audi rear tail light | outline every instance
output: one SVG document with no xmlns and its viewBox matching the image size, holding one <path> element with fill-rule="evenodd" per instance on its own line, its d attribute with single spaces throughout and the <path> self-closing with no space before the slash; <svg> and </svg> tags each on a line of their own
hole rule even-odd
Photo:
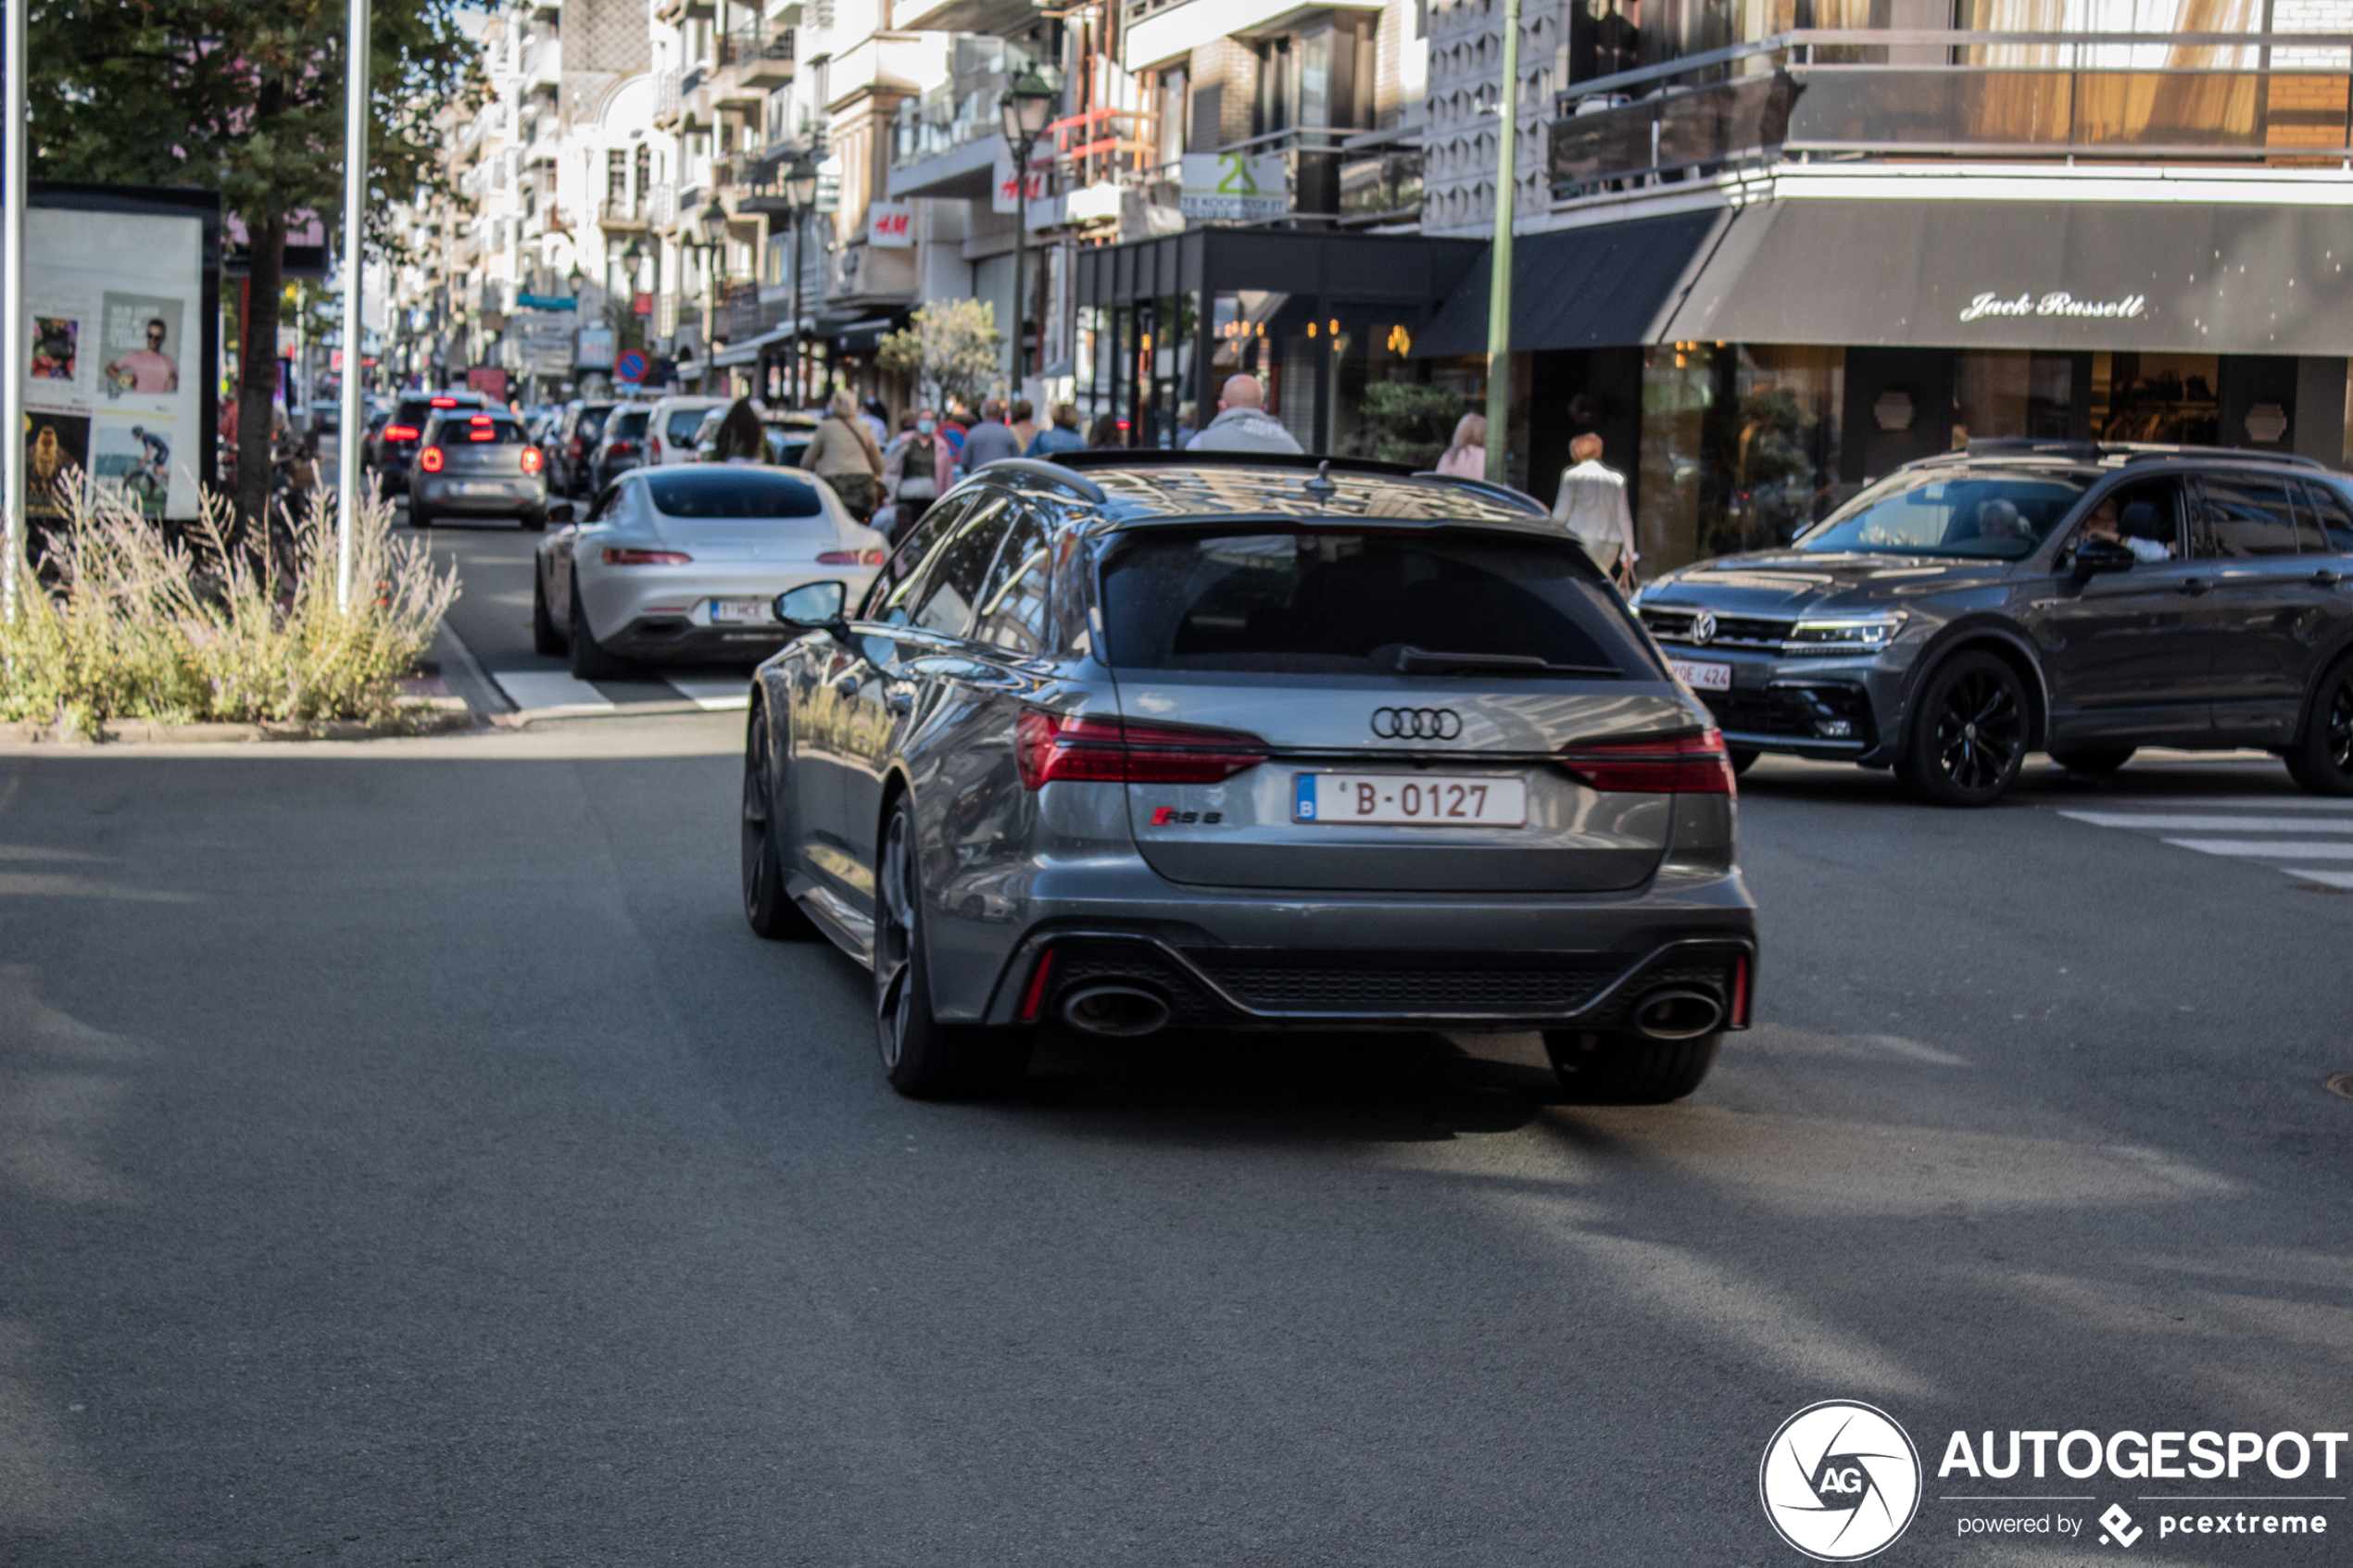
<svg viewBox="0 0 2353 1568">
<path fill-rule="evenodd" d="M 887 552 L 879 547 L 859 550 L 842 550 L 820 552 L 815 558 L 817 563 L 823 565 L 880 567 L 887 559 Z"/>
<path fill-rule="evenodd" d="M 544 462 L 544 456 L 535 447 L 525 447 L 522 455 L 521 461 L 522 471 L 527 474 L 536 474 L 541 471 Z"/>
<path fill-rule="evenodd" d="M 438 445 L 425 447 L 419 458 L 420 465 L 425 472 L 435 473 L 443 470 L 445 464 L 445 455 Z"/>
<path fill-rule="evenodd" d="M 1561 761 L 1571 773 L 1593 790 L 1607 792 L 1735 794 L 1734 774 L 1718 730 L 1711 728 L 1694 734 L 1575 744 L 1562 750 Z"/>
<path fill-rule="evenodd" d="M 692 558 L 689 555 L 678 552 L 631 548 L 608 547 L 602 550 L 602 561 L 609 566 L 659 566 L 689 564 Z"/>
<path fill-rule="evenodd" d="M 383 431 L 384 439 L 396 442 L 406 442 L 417 440 L 421 433 L 420 428 L 402 424 L 388 424 Z"/>
<path fill-rule="evenodd" d="M 1055 780 L 1157 784 L 1215 784 L 1265 760 L 1268 750 L 1257 737 L 1236 732 L 1086 716 L 1070 717 L 1035 709 L 1023 711 L 1017 721 L 1015 747 L 1017 764 L 1025 787 L 1034 791 Z"/>
</svg>

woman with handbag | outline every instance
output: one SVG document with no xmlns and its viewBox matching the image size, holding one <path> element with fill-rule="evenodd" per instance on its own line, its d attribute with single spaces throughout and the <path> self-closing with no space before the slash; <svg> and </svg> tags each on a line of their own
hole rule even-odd
<svg viewBox="0 0 2353 1568">
<path fill-rule="evenodd" d="M 883 465 L 879 449 L 864 421 L 859 417 L 855 400 L 847 390 L 837 390 L 804 455 L 803 465 L 828 483 L 851 514 L 862 522 L 877 506 Z"/>
</svg>

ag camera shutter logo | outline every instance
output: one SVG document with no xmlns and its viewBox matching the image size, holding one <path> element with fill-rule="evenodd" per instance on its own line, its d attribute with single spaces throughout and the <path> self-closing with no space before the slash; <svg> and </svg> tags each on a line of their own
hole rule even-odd
<svg viewBox="0 0 2353 1568">
<path fill-rule="evenodd" d="M 1869 1558 L 1896 1541 L 1915 1517 L 1922 1491 L 1922 1466 L 1910 1438 L 1892 1417 L 1867 1404 L 1832 1400 L 1811 1405 L 1785 1421 L 1768 1445 L 1759 1471 L 1759 1496 L 1769 1523 L 1791 1547 L 1816 1561 L 1843 1562 Z"/>
</svg>

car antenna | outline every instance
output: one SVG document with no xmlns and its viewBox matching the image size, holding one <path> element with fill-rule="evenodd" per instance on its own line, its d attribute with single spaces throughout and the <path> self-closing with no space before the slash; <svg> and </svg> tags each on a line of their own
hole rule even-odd
<svg viewBox="0 0 2353 1568">
<path fill-rule="evenodd" d="M 1327 505 L 1337 494 L 1338 487 L 1329 476 L 1329 458 L 1319 463 L 1315 475 L 1306 482 L 1303 487 L 1309 496 L 1320 505 Z"/>
</svg>

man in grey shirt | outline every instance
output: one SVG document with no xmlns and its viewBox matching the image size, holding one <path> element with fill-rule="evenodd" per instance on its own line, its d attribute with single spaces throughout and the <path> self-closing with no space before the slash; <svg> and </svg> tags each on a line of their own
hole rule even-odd
<svg viewBox="0 0 2353 1568">
<path fill-rule="evenodd" d="M 1188 450 L 1300 454 L 1302 449 L 1283 424 L 1264 410 L 1264 391 L 1256 377 L 1246 373 L 1234 375 L 1225 383 L 1216 417 L 1187 444 Z"/>
<path fill-rule="evenodd" d="M 958 466 L 960 472 L 969 475 L 992 460 L 1022 456 L 1021 444 L 1005 421 L 1006 405 L 1002 399 L 991 398 L 983 407 L 983 420 L 969 432 Z"/>
</svg>

